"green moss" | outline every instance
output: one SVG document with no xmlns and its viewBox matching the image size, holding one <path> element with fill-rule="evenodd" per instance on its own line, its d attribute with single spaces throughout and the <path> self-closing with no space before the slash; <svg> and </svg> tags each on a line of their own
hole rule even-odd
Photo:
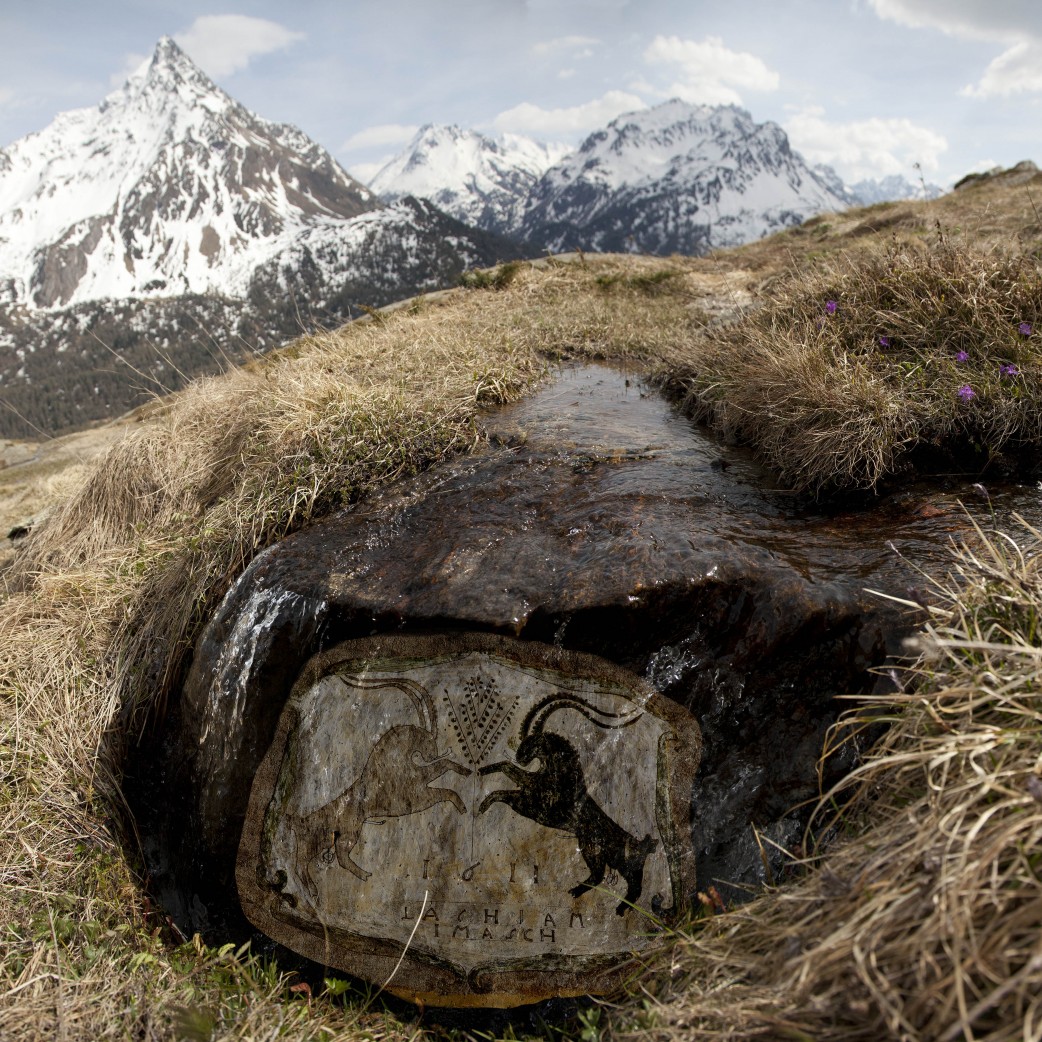
<svg viewBox="0 0 1042 1042">
<path fill-rule="evenodd" d="M 596 285 L 602 290 L 608 292 L 619 290 L 629 291 L 654 296 L 667 292 L 675 287 L 676 281 L 681 276 L 681 272 L 670 268 L 660 268 L 647 272 L 642 271 L 632 274 L 617 272 L 599 275 L 595 279 Z"/>
<path fill-rule="evenodd" d="M 523 266 L 522 261 L 510 261 L 489 269 L 479 269 L 466 272 L 460 275 L 458 282 L 461 287 L 475 289 L 503 290 L 513 282 Z"/>
</svg>

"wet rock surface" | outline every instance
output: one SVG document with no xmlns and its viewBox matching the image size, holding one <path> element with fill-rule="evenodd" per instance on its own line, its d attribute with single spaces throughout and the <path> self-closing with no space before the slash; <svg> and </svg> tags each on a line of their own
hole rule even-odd
<svg viewBox="0 0 1042 1042">
<path fill-rule="evenodd" d="M 129 766 L 135 805 L 156 894 L 182 928 L 216 936 L 245 929 L 235 890 L 235 862 L 255 776 L 270 748 L 290 693 L 309 659 L 344 642 L 388 634 L 428 636 L 488 633 L 601 659 L 640 677 L 699 721 L 705 744 L 691 792 L 690 842 L 697 865 L 696 887 L 734 899 L 785 871 L 786 849 L 799 850 L 806 819 L 801 805 L 851 766 L 854 748 L 829 759 L 819 780 L 819 759 L 827 731 L 846 705 L 835 697 L 889 682 L 877 672 L 917 621 L 913 613 L 865 592 L 867 588 L 914 599 L 919 578 L 913 566 L 943 567 L 948 536 L 968 526 L 952 500 L 905 498 L 871 514 L 830 515 L 797 509 L 741 449 L 721 446 L 678 415 L 654 392 L 612 370 L 588 367 L 563 373 L 539 394 L 488 418 L 488 449 L 405 483 L 282 542 L 257 558 L 231 589 L 197 646 L 191 674 L 162 736 Z"/>
</svg>

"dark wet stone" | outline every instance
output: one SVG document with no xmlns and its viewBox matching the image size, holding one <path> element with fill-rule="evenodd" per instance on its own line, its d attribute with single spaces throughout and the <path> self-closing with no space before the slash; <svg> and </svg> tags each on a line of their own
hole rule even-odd
<svg viewBox="0 0 1042 1042">
<path fill-rule="evenodd" d="M 729 899 L 784 873 L 788 850 L 801 845 L 808 801 L 819 791 L 818 763 L 827 731 L 844 707 L 836 695 L 868 691 L 881 681 L 873 670 L 894 653 L 916 617 L 866 592 L 866 587 L 904 596 L 918 578 L 894 548 L 919 565 L 943 561 L 947 534 L 965 523 L 944 513 L 834 516 L 797 510 L 740 449 L 720 446 L 677 415 L 656 394 L 607 369 L 569 371 L 535 398 L 490 417 L 488 449 L 422 475 L 288 539 L 259 556 L 231 589 L 198 644 L 190 676 L 159 743 L 142 753 L 135 800 L 157 893 L 184 930 L 241 931 L 235 894 L 234 865 L 254 777 L 271 744 L 290 692 L 309 658 L 340 643 L 381 634 L 497 633 L 603 659 L 636 674 L 693 714 L 704 732 L 704 750 L 693 788 L 691 833 L 700 890 L 713 885 Z M 857 751 L 852 746 L 825 764 L 825 785 L 850 768 Z"/>
</svg>

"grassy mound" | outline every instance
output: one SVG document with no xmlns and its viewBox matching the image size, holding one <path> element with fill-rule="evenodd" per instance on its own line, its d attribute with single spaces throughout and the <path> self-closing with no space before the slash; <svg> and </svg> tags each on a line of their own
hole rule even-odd
<svg viewBox="0 0 1042 1042">
<path fill-rule="evenodd" d="M 894 243 L 809 273 L 797 273 L 776 289 L 761 310 L 697 343 L 668 376 L 668 384 L 689 411 L 725 435 L 750 444 L 787 485 L 803 493 L 872 489 L 915 468 L 972 473 L 1039 459 L 1042 444 L 1042 279 L 1035 264 L 1023 256 L 981 252 L 940 235 L 935 243 Z"/>
<path fill-rule="evenodd" d="M 557 360 L 606 359 L 658 374 L 715 424 L 753 442 L 759 428 L 738 405 L 770 425 L 789 408 L 790 447 L 805 430 L 804 465 L 783 471 L 810 489 L 882 481 L 919 440 L 939 437 L 949 452 L 978 437 L 997 452 L 1038 443 L 1036 344 L 1018 325 L 1037 321 L 1037 273 L 1029 266 L 943 245 L 879 255 L 804 278 L 734 326 L 717 321 L 745 285 L 714 261 L 589 258 L 570 264 L 522 265 L 431 303 L 421 302 L 286 349 L 250 368 L 193 385 L 118 444 L 8 567 L 0 643 L 0 1039 L 344 1039 L 416 1037 L 418 1027 L 338 981 L 303 981 L 253 954 L 184 939 L 148 901 L 120 791 L 121 751 L 178 686 L 200 628 L 233 579 L 260 549 L 311 520 L 480 441 L 480 407 L 520 396 Z M 568 1032 L 662 1037 L 1037 1038 L 1041 912 L 1037 871 L 1042 809 L 1039 769 L 1039 535 L 1028 532 L 1020 549 L 996 539 L 985 557 L 964 554 L 947 613 L 926 637 L 916 694 L 878 708 L 896 721 L 886 742 L 848 783 L 852 798 L 837 826 L 846 837 L 792 889 L 768 894 L 744 909 L 698 922 L 618 1011 L 591 1009 Z M 881 387 L 896 406 L 891 454 L 872 447 Z M 779 426 L 759 450 L 782 469 L 787 446 Z M 830 460 L 831 471 L 811 471 L 812 457 Z M 777 392 L 799 379 L 803 397 Z M 976 391 L 967 401 L 956 395 L 962 380 Z"/>
<path fill-rule="evenodd" d="M 828 816 L 842 794 L 851 801 L 834 819 L 843 837 L 799 884 L 703 924 L 670 952 L 672 973 L 656 976 L 641 1018 L 617 1029 L 615 1037 L 697 1039 L 990 1040 L 1037 1039 L 1042 1036 L 1042 764 L 1039 749 L 1042 713 L 1042 532 L 1025 528 L 1017 541 L 993 534 L 960 554 L 934 623 L 923 635 L 914 693 L 864 708 L 844 725 L 848 732 L 867 716 L 885 713 L 893 725 L 866 763 L 824 799 L 818 813 Z"/>
</svg>

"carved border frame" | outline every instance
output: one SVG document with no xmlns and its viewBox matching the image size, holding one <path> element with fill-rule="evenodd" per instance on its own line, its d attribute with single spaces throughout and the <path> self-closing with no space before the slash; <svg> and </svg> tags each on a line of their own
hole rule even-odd
<svg viewBox="0 0 1042 1042">
<path fill-rule="evenodd" d="M 403 952 L 405 945 L 310 922 L 296 916 L 256 876 L 262 848 L 262 822 L 275 791 L 289 737 L 297 719 L 288 706 L 282 712 L 275 736 L 255 775 L 236 861 L 236 882 L 242 908 L 250 922 L 277 942 L 318 963 L 366 979 L 403 998 L 430 1005 L 508 1008 L 546 998 L 609 993 L 640 971 L 645 956 L 656 947 L 652 940 L 638 955 L 622 953 L 574 956 L 556 954 L 503 961 L 494 969 L 479 967 L 467 972 L 449 962 L 412 950 Z M 474 652 L 491 654 L 526 666 L 546 669 L 623 688 L 651 714 L 666 722 L 678 737 L 680 749 L 659 758 L 657 793 L 668 792 L 668 835 L 663 835 L 673 892 L 671 921 L 685 914 L 696 885 L 694 852 L 690 840 L 692 789 L 701 754 L 701 732 L 695 719 L 680 705 L 658 694 L 647 682 L 628 670 L 593 655 L 493 634 L 448 632 L 428 635 L 389 634 L 348 641 L 314 656 L 304 667 L 289 697 L 306 691 L 322 677 L 350 661 L 395 659 L 420 661 Z"/>
</svg>

